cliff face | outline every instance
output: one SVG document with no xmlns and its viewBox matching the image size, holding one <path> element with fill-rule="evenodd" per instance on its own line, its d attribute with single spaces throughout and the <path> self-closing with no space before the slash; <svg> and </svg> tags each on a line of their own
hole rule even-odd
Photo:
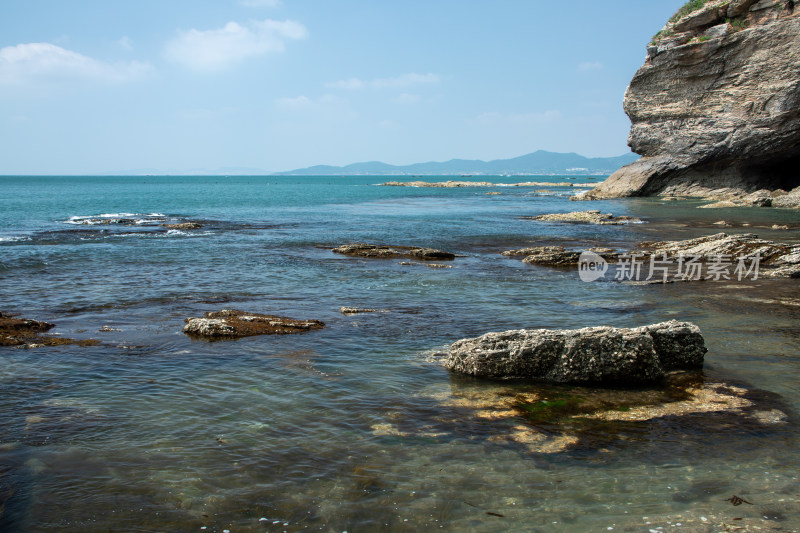
<svg viewBox="0 0 800 533">
<path fill-rule="evenodd" d="M 643 158 L 617 171 L 605 182 L 585 195 L 586 199 L 664 194 L 695 195 L 782 188 L 788 190 L 800 185 L 800 6 L 793 0 L 710 0 L 698 9 L 703 0 L 692 0 L 652 40 L 645 63 L 635 75 L 625 94 L 624 108 L 632 122 L 628 145 Z"/>
</svg>

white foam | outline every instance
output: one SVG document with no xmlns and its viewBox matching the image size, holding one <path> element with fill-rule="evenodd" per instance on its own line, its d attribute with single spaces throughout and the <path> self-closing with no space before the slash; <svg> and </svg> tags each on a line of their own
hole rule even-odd
<svg viewBox="0 0 800 533">
<path fill-rule="evenodd" d="M 80 215 L 72 216 L 64 223 L 80 225 L 102 225 L 107 224 L 111 221 L 122 219 L 131 219 L 135 225 L 139 225 L 146 224 L 167 219 L 167 215 L 159 213 L 150 213 L 146 214 L 121 212 L 122 213 L 103 213 L 95 215 Z"/>
</svg>

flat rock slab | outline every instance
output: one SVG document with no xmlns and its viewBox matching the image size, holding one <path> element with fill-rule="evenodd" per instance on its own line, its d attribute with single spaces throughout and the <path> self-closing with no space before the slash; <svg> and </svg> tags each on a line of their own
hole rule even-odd
<svg viewBox="0 0 800 533">
<path fill-rule="evenodd" d="M 637 328 L 592 327 L 574 330 L 514 330 L 486 334 L 476 338 L 460 340 L 452 344 L 443 365 L 452 371 L 486 378 L 529 378 L 559 383 L 622 384 L 639 384 L 660 381 L 669 371 L 702 367 L 704 355 L 707 351 L 699 327 L 687 322 L 671 321 Z"/>
<path fill-rule="evenodd" d="M 567 250 L 562 246 L 541 246 L 503 251 L 502 255 L 509 257 L 523 257 L 523 262 L 527 264 L 541 265 L 559 267 L 575 266 L 579 264 L 579 260 L 581 255 L 581 251 Z M 599 255 L 607 261 L 612 261 L 617 259 L 619 254 L 610 248 L 592 248 L 588 250 Z"/>
<path fill-rule="evenodd" d="M 278 316 L 261 314 L 229 309 L 216 312 L 206 312 L 204 318 L 187 318 L 183 331 L 188 335 L 213 339 L 221 339 L 270 334 L 286 334 L 299 333 L 323 328 L 325 323 L 315 320 L 300 320 Z"/>
<path fill-rule="evenodd" d="M 718 257 L 736 258 L 740 256 L 760 258 L 759 264 L 761 268 L 759 276 L 773 278 L 800 277 L 800 245 L 780 243 L 759 238 L 756 234 L 734 234 L 718 233 L 713 235 L 680 241 L 645 242 L 640 243 L 640 247 L 645 249 L 645 253 L 660 254 L 665 254 L 669 257 L 695 257 L 705 261 L 711 261 Z"/>
<path fill-rule="evenodd" d="M 631 223 L 638 223 L 642 221 L 638 218 L 627 216 L 614 216 L 609 213 L 602 213 L 598 210 L 590 210 L 586 211 L 580 211 L 565 213 L 548 214 L 531 217 L 521 217 L 528 220 L 558 222 L 581 223 L 604 225 L 619 225 Z"/>
<path fill-rule="evenodd" d="M 431 248 L 404 246 L 377 245 L 372 244 L 357 243 L 339 246 L 331 251 L 348 256 L 385 259 L 398 258 L 407 258 L 425 261 L 452 260 L 455 258 L 455 254 L 448 252 Z"/>
<path fill-rule="evenodd" d="M 28 348 L 33 348 L 41 346 L 53 346 L 73 344 L 85 346 L 99 345 L 99 341 L 93 339 L 81 340 L 60 337 L 42 336 L 40 334 L 54 328 L 54 324 L 36 320 L 23 318 L 18 318 L 8 314 L 0 312 L 0 346 L 20 346 Z"/>
</svg>

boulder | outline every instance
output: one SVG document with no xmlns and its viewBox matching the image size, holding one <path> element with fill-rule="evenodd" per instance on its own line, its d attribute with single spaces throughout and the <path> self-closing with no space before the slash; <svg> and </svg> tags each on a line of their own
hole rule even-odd
<svg viewBox="0 0 800 533">
<path fill-rule="evenodd" d="M 560 383 L 621 384 L 639 384 L 660 381 L 668 371 L 702 367 L 706 347 L 699 328 L 691 323 L 674 321 L 636 328 L 593 327 L 574 330 L 514 330 L 496 333 L 488 333 L 477 338 L 460 340 L 452 344 L 444 361 L 444 366 L 454 372 L 489 378 L 526 378 Z"/>
<path fill-rule="evenodd" d="M 299 320 L 285 317 L 261 314 L 229 309 L 216 312 L 206 312 L 204 318 L 187 318 L 183 331 L 187 335 L 212 339 L 221 339 L 270 334 L 285 334 L 300 333 L 323 328 L 325 323 L 315 320 Z"/>
<path fill-rule="evenodd" d="M 426 261 L 453 260 L 456 254 L 431 248 L 404 246 L 374 245 L 375 244 L 354 243 L 340 246 L 331 250 L 335 253 L 357 257 L 388 259 L 395 258 L 406 258 Z"/>
</svg>

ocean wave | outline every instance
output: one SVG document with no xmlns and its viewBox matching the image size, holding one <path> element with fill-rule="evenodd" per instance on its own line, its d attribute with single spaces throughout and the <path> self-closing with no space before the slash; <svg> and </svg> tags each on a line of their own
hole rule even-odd
<svg viewBox="0 0 800 533">
<path fill-rule="evenodd" d="M 155 225 L 162 224 L 171 220 L 167 215 L 160 213 L 104 213 L 95 215 L 80 215 L 72 216 L 64 222 L 68 224 L 79 225 L 110 225 L 114 224 L 121 225 Z"/>
<path fill-rule="evenodd" d="M 11 242 L 15 242 L 28 241 L 32 240 L 30 236 L 0 236 L 0 243 Z"/>
</svg>

